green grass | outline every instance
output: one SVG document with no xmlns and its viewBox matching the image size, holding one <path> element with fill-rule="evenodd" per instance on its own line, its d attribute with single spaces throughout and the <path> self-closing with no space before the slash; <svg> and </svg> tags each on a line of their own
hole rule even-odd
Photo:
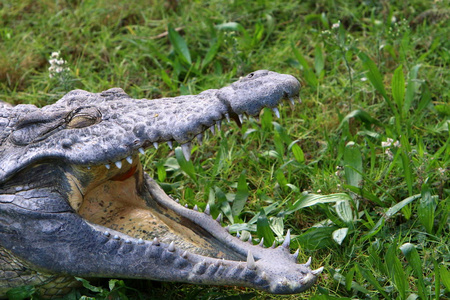
<svg viewBox="0 0 450 300">
<path fill-rule="evenodd" d="M 179 151 L 162 146 L 156 151 L 148 151 L 144 160 L 147 171 L 184 204 L 203 208 L 209 202 L 214 218 L 221 211 L 233 231 L 245 236 L 251 233 L 256 243 L 263 236 L 267 244 L 282 238 L 288 228 L 293 236 L 292 250 L 299 248 L 302 263 L 311 255 L 314 267 L 325 266 L 323 274 L 315 287 L 299 297 L 307 299 L 444 299 L 450 296 L 450 241 L 449 237 L 450 187 L 449 20 L 448 1 L 366 1 L 350 5 L 350 1 L 207 1 L 181 1 L 175 7 L 161 1 L 87 1 L 30 1 L 4 1 L 0 3 L 0 99 L 13 103 L 50 104 L 71 89 L 80 88 L 95 92 L 119 85 L 136 99 L 197 93 L 209 88 L 219 88 L 255 69 L 268 69 L 297 76 L 302 81 L 301 104 L 292 109 L 286 105 L 280 109 L 282 118 L 276 119 L 268 109 L 258 121 L 248 119 L 241 128 L 225 123 L 222 132 L 207 139 L 203 146 L 194 147 L 191 162 L 186 162 Z M 84 294 L 101 299 L 149 298 L 164 294 L 167 299 L 295 299 L 300 296 L 275 296 L 247 289 L 208 287 L 141 281 L 107 281 L 87 290 L 74 291 L 71 300 Z M 58 50 L 70 70 L 49 78 L 49 55 Z"/>
</svg>

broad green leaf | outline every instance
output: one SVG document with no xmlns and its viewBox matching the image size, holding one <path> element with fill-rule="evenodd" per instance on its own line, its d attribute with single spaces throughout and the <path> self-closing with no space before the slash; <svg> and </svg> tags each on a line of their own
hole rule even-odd
<svg viewBox="0 0 450 300">
<path fill-rule="evenodd" d="M 303 68 L 303 75 L 306 81 L 310 86 L 314 88 L 318 86 L 318 82 L 317 77 L 314 72 L 310 67 L 307 61 L 306 60 L 297 48 L 294 43 L 291 43 L 291 47 L 295 57 Z"/>
<path fill-rule="evenodd" d="M 348 228 L 341 228 L 336 230 L 332 233 L 332 237 L 334 241 L 340 245 L 341 245 L 343 241 L 347 235 L 348 231 Z"/>
<path fill-rule="evenodd" d="M 313 194 L 304 193 L 300 198 L 283 213 L 279 213 L 283 215 L 289 214 L 300 209 L 311 206 L 319 204 L 337 202 L 345 200 L 351 200 L 351 197 L 347 194 L 343 193 L 339 193 L 327 195 L 323 195 Z"/>
<path fill-rule="evenodd" d="M 363 169 L 362 164 L 362 156 L 359 147 L 354 142 L 349 142 L 345 147 L 344 156 L 343 154 L 344 159 L 344 163 L 345 177 L 348 184 L 357 187 L 361 186 Z"/>
<path fill-rule="evenodd" d="M 441 265 L 439 268 L 440 277 L 441 281 L 449 293 L 450 291 L 450 272 L 445 265 Z"/>
<path fill-rule="evenodd" d="M 198 183 L 196 174 L 194 166 L 192 162 L 193 161 L 186 161 L 182 150 L 181 147 L 177 147 L 176 149 L 175 147 L 175 155 L 178 163 L 182 171 L 186 173 L 196 184 Z"/>
<path fill-rule="evenodd" d="M 340 129 L 342 127 L 344 123 L 348 123 L 350 119 L 354 118 L 359 120 L 364 123 L 367 127 L 371 127 L 372 125 L 376 125 L 381 127 L 385 127 L 385 124 L 384 124 L 371 116 L 370 115 L 370 114 L 360 109 L 359 109 L 352 111 L 345 116 L 342 120 L 339 126 Z"/>
<path fill-rule="evenodd" d="M 351 289 L 352 284 L 355 272 L 355 267 L 352 267 L 349 271 L 345 276 L 345 284 L 347 291 L 350 291 Z"/>
<path fill-rule="evenodd" d="M 392 95 L 397 106 L 399 110 L 403 110 L 403 105 L 405 93 L 405 81 L 403 73 L 402 65 L 400 65 L 394 72 L 394 73 L 391 84 L 392 91 Z"/>
<path fill-rule="evenodd" d="M 275 239 L 274 235 L 270 227 L 270 225 L 266 215 L 265 214 L 264 209 L 261 209 L 257 220 L 257 233 L 259 237 L 263 237 L 264 239 L 264 244 L 266 247 L 270 247 L 273 243 Z"/>
<path fill-rule="evenodd" d="M 103 288 L 94 286 L 92 285 L 85 279 L 77 277 L 75 277 L 76 280 L 82 282 L 83 287 L 93 292 L 99 293 L 103 291 Z"/>
<path fill-rule="evenodd" d="M 351 206 L 350 201 L 346 200 L 342 201 L 337 202 L 335 206 L 334 206 L 336 213 L 340 219 L 348 225 L 348 226 L 353 227 L 353 223 L 354 219 Z"/>
<path fill-rule="evenodd" d="M 217 53 L 220 47 L 221 43 L 221 39 L 217 39 L 214 44 L 211 45 L 210 48 L 206 54 L 201 64 L 201 69 L 203 69 L 213 60 Z"/>
<path fill-rule="evenodd" d="M 245 172 L 246 171 L 242 172 L 238 180 L 237 192 L 233 201 L 232 208 L 233 217 L 234 216 L 239 216 L 247 200 L 249 194 L 246 179 L 246 174 Z"/>
<path fill-rule="evenodd" d="M 400 249 L 405 256 L 410 266 L 411 266 L 416 277 L 417 278 L 416 283 L 419 294 L 422 299 L 427 299 L 426 294 L 426 290 L 424 282 L 422 265 L 422 261 L 421 261 L 418 253 L 414 245 L 410 243 L 406 243 L 401 246 L 400 245 Z"/>
<path fill-rule="evenodd" d="M 192 62 L 189 50 L 186 41 L 180 35 L 177 31 L 172 28 L 172 26 L 168 26 L 169 39 L 170 41 L 175 50 L 175 52 L 181 56 L 185 62 L 189 64 L 191 66 Z"/>
<path fill-rule="evenodd" d="M 219 30 L 232 31 L 245 31 L 245 28 L 240 24 L 236 22 L 229 22 L 227 23 L 219 24 L 214 27 Z"/>
<path fill-rule="evenodd" d="M 430 186 L 426 183 L 422 184 L 421 199 L 420 199 L 417 212 L 420 223 L 424 226 L 427 232 L 431 234 L 433 233 L 433 227 L 435 219 L 435 215 L 436 203 L 434 199 L 431 195 Z"/>
<path fill-rule="evenodd" d="M 313 250 L 317 249 L 321 249 L 329 247 L 332 247 L 336 245 L 332 238 L 332 234 L 336 229 L 336 227 L 315 227 L 310 229 L 305 233 L 298 236 L 293 239 L 293 241 L 297 241 L 303 249 Z"/>
<path fill-rule="evenodd" d="M 315 48 L 315 70 L 317 78 L 321 78 L 321 74 L 324 68 L 324 60 L 323 55 L 322 48 L 320 44 L 317 44 Z"/>
<path fill-rule="evenodd" d="M 215 194 L 217 201 L 217 203 L 220 203 L 220 209 L 223 213 L 233 225 L 234 222 L 234 219 L 231 208 L 225 194 L 223 192 L 219 187 L 215 186 L 214 189 Z"/>
<path fill-rule="evenodd" d="M 367 270 L 363 268 L 358 264 L 356 264 L 357 267 L 360 274 L 373 286 L 383 295 L 385 299 L 389 299 L 388 295 L 384 290 L 383 288 L 370 271 Z"/>
<path fill-rule="evenodd" d="M 413 102 L 414 98 L 414 97 L 419 86 L 419 82 L 418 84 L 417 79 L 418 72 L 421 66 L 420 64 L 415 66 L 410 70 L 410 71 L 408 75 L 408 84 L 406 89 L 404 106 L 403 109 L 405 111 L 409 111 Z"/>
<path fill-rule="evenodd" d="M 402 265 L 397 255 L 397 243 L 392 243 L 387 252 L 385 256 L 385 260 L 386 266 L 389 272 L 390 278 L 393 282 L 396 288 L 400 295 L 400 299 L 406 299 L 406 292 L 408 285 L 407 278 Z"/>
<path fill-rule="evenodd" d="M 407 135 L 402 135 L 400 141 L 402 146 L 400 147 L 404 177 L 405 175 L 405 180 L 407 184 L 408 190 L 410 197 L 412 194 L 414 181 L 413 177 L 414 175 L 411 167 L 411 163 L 410 158 L 408 153 L 410 152 L 409 146 L 409 142 L 406 136 Z"/>
<path fill-rule="evenodd" d="M 383 96 L 390 106 L 392 106 L 386 92 L 383 81 L 383 78 L 375 63 L 364 53 L 363 52 L 359 52 L 358 56 L 362 61 L 364 66 L 367 71 L 366 75 L 369 80 L 376 90 Z"/>
<path fill-rule="evenodd" d="M 420 198 L 421 196 L 420 194 L 416 194 L 407 198 L 396 204 L 387 210 L 385 214 L 387 218 L 388 217 L 391 217 L 397 213 L 399 211 L 405 206 L 409 204 L 415 200 Z"/>
<path fill-rule="evenodd" d="M 295 140 L 297 141 L 294 141 L 289 145 L 288 150 L 292 151 L 294 157 L 296 161 L 300 163 L 304 163 L 305 162 L 305 158 L 304 153 L 300 146 L 296 143 L 300 140 Z"/>
</svg>

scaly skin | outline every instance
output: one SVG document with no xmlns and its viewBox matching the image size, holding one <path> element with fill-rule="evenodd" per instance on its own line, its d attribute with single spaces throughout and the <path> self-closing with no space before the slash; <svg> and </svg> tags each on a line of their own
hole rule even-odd
<svg viewBox="0 0 450 300">
<path fill-rule="evenodd" d="M 183 207 L 168 197 L 152 179 L 144 173 L 138 157 L 146 149 L 164 142 L 181 144 L 185 158 L 189 159 L 192 140 L 196 137 L 201 140 L 203 131 L 230 117 L 239 121 L 243 114 L 256 115 L 265 107 L 271 107 L 277 113 L 276 107 L 283 98 L 293 99 L 299 92 L 300 84 L 294 77 L 263 70 L 252 73 L 231 85 L 218 90 L 208 90 L 196 95 L 151 100 L 132 99 L 120 89 L 116 88 L 97 94 L 79 90 L 70 92 L 57 102 L 40 109 L 32 105 L 0 106 L 0 296 L 11 288 L 25 284 L 38 285 L 46 295 L 62 294 L 73 285 L 72 276 L 134 278 L 202 284 L 246 286 L 281 294 L 300 293 L 313 285 L 322 269 L 310 270 L 310 260 L 305 264 L 297 264 L 297 254 L 289 254 L 289 231 L 283 244 L 276 248 L 266 248 L 233 237 L 220 224 L 220 215 L 216 221 L 210 215 L 208 206 L 203 213 Z"/>
</svg>

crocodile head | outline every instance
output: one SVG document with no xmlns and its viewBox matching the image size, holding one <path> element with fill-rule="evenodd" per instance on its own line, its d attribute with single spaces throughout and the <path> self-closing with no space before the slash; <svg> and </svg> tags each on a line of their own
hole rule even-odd
<svg viewBox="0 0 450 300">
<path fill-rule="evenodd" d="M 130 98 L 123 90 L 116 88 L 99 93 L 91 93 L 81 90 L 71 91 L 54 104 L 40 108 L 30 105 L 4 106 L 0 111 L 0 250 L 21 261 L 29 268 L 41 273 L 85 277 L 109 277 L 138 278 L 199 284 L 246 286 L 281 294 L 300 293 L 313 285 L 322 269 L 310 270 L 310 261 L 304 264 L 297 264 L 297 253 L 291 254 L 289 250 L 289 232 L 281 246 L 269 248 L 233 237 L 221 225 L 221 214 L 215 220 L 211 215 L 209 206 L 202 212 L 184 207 L 169 197 L 143 170 L 139 157 L 147 148 L 156 147 L 163 142 L 180 144 L 186 159 L 190 156 L 192 139 L 202 139 L 204 131 L 217 125 L 224 119 L 233 118 L 238 122 L 242 115 L 258 115 L 263 107 L 275 108 L 282 99 L 291 99 L 299 93 L 300 83 L 292 76 L 263 70 L 254 72 L 227 87 L 216 90 L 208 90 L 196 95 L 151 100 Z M 0 287 L 9 287 L 0 276 Z"/>
</svg>

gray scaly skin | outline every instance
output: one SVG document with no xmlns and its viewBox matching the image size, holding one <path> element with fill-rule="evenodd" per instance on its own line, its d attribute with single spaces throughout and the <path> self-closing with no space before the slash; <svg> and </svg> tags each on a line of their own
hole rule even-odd
<svg viewBox="0 0 450 300">
<path fill-rule="evenodd" d="M 181 144 L 185 158 L 189 159 L 192 139 L 201 139 L 204 131 L 231 117 L 239 122 L 243 114 L 257 116 L 263 107 L 270 107 L 278 114 L 276 107 L 282 99 L 292 99 L 299 93 L 300 83 L 292 76 L 262 70 L 257 71 L 222 89 L 205 91 L 200 94 L 152 100 L 130 98 L 123 90 L 116 88 L 99 93 L 91 93 L 80 90 L 71 91 L 54 104 L 39 108 L 32 105 L 18 105 L 12 108 L 0 103 L 0 298 L 11 288 L 25 284 L 36 285 L 47 295 L 64 293 L 74 284 L 73 277 L 113 277 L 185 282 L 196 284 L 247 286 L 273 293 L 286 294 L 299 293 L 312 286 L 323 268 L 310 270 L 310 260 L 305 264 L 297 264 L 297 253 L 291 254 L 289 250 L 289 231 L 282 245 L 269 248 L 243 241 L 230 235 L 220 224 L 221 215 L 215 220 L 210 215 L 209 206 L 202 212 L 185 208 L 167 196 L 157 184 L 143 171 L 138 154 L 162 142 Z"/>
</svg>

